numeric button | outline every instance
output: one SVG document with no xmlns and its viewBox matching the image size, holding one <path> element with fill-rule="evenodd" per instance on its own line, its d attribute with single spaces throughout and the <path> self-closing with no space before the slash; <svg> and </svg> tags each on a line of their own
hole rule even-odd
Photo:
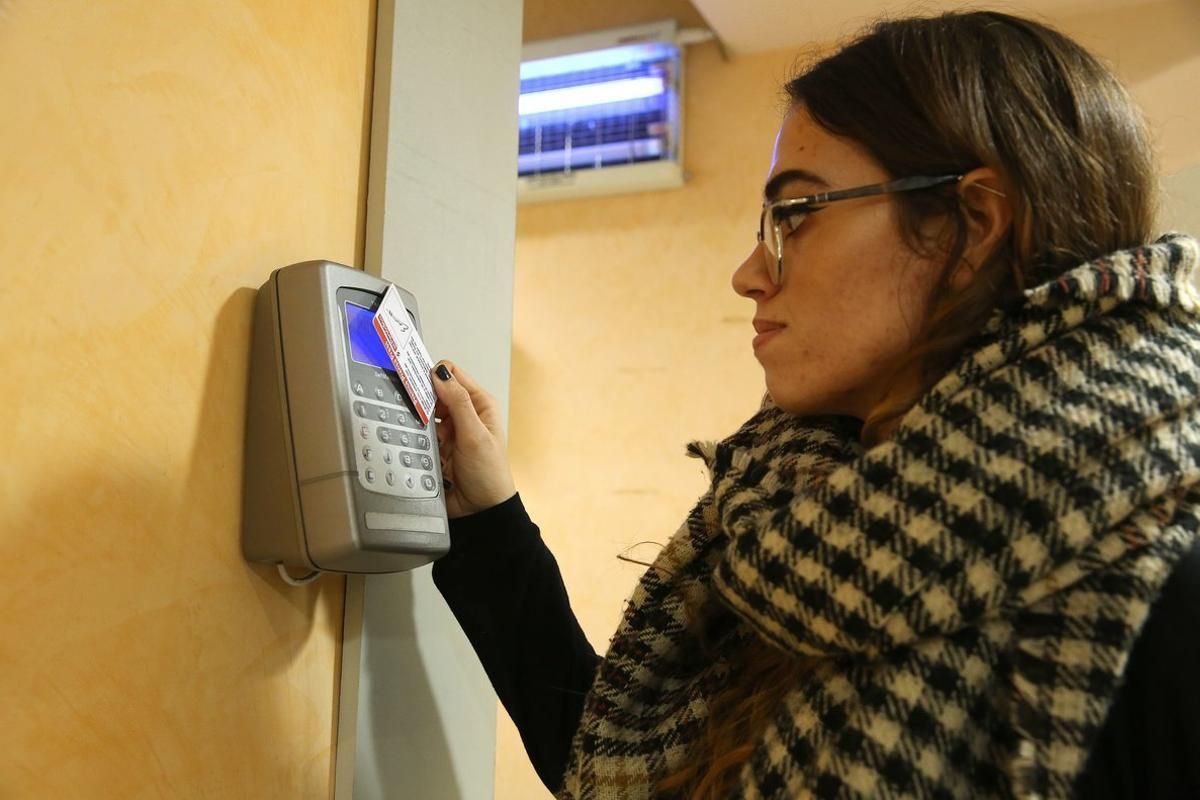
<svg viewBox="0 0 1200 800">
<path fill-rule="evenodd" d="M 426 450 L 430 449 L 430 441 L 428 437 L 422 434 L 418 434 L 416 437 L 416 447 L 419 449 Z"/>
</svg>

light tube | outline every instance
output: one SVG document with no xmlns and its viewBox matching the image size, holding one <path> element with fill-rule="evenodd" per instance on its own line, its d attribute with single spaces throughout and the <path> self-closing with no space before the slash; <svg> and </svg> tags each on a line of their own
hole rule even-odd
<svg viewBox="0 0 1200 800">
<path fill-rule="evenodd" d="M 641 43 L 543 58 L 530 61 L 523 61 L 520 66 L 520 80 L 524 81 L 530 79 L 567 74 L 639 62 L 644 63 L 669 59 L 677 55 L 677 47 L 663 42 L 644 42 Z"/>
<path fill-rule="evenodd" d="M 520 94 L 518 108 L 520 116 L 579 108 L 590 106 L 645 98 L 664 94 L 664 82 L 662 77 L 653 76 L 634 78 Z"/>
</svg>

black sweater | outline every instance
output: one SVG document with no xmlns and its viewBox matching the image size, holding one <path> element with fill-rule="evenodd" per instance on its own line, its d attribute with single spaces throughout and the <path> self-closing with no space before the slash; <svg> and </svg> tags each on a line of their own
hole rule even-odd
<svg viewBox="0 0 1200 800">
<path fill-rule="evenodd" d="M 517 494 L 508 500 L 484 512 L 450 521 L 451 552 L 433 565 L 433 579 L 475 649 L 496 692 L 517 727 L 536 772 L 551 792 L 559 787 L 589 688 L 600 660 L 573 615 L 557 564 Z M 1076 788 L 1080 798 L 1200 798 L 1200 546 L 1199 542 L 1174 571 L 1134 646 L 1123 683 Z"/>
</svg>

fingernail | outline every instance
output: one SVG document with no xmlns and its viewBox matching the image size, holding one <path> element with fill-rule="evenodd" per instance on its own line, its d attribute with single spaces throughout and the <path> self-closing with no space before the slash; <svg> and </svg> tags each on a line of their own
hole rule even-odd
<svg viewBox="0 0 1200 800">
<path fill-rule="evenodd" d="M 449 381 L 451 378 L 451 373 L 444 364 L 439 364 L 436 369 L 435 372 L 439 379 L 443 381 Z"/>
</svg>

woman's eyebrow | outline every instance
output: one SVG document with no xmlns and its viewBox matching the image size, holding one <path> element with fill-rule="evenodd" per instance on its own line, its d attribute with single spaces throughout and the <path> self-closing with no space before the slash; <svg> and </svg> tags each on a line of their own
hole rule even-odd
<svg viewBox="0 0 1200 800">
<path fill-rule="evenodd" d="M 814 184 L 819 187 L 829 189 L 830 185 L 825 179 L 814 173 L 804 169 L 791 169 L 780 173 L 769 180 L 764 189 L 764 197 L 767 202 L 772 202 L 777 199 L 780 191 L 785 185 L 793 181 L 804 181 Z"/>
</svg>

